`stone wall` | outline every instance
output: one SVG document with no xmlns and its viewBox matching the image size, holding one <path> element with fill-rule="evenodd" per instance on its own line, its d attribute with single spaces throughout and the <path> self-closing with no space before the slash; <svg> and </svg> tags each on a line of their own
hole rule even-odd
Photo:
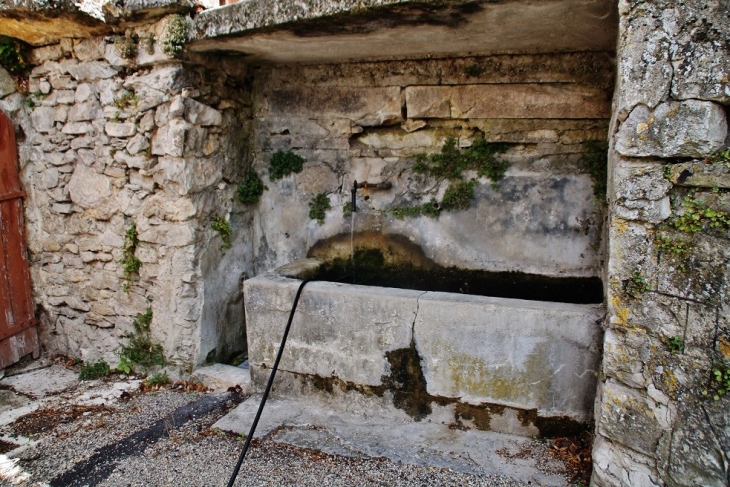
<svg viewBox="0 0 730 487">
<path fill-rule="evenodd" d="M 415 61 L 392 61 L 315 65 L 268 65 L 256 71 L 254 86 L 255 149 L 254 166 L 269 187 L 257 207 L 253 228 L 255 273 L 259 273 L 300 258 L 317 242 L 341 236 L 349 243 L 352 224 L 356 233 L 370 231 L 404 236 L 423 248 L 427 257 L 442 265 L 501 271 L 519 271 L 549 275 L 593 276 L 599 274 L 602 213 L 594 200 L 591 178 L 582 159 L 586 139 L 606 139 L 614 68 L 608 55 L 603 53 L 577 53 L 571 54 L 474 57 Z M 449 137 L 455 137 L 463 149 L 479 138 L 509 144 L 503 157 L 511 164 L 504 179 L 494 185 L 474 172 L 464 173 L 465 179 L 478 178 L 473 206 L 466 211 L 442 212 L 437 219 L 424 216 L 399 220 L 389 211 L 395 206 L 419 205 L 442 197 L 450 181 L 427 179 L 412 170 L 417 153 L 438 153 Z M 307 160 L 303 171 L 273 182 L 267 175 L 272 153 L 290 150 Z M 347 215 L 353 181 L 392 184 L 392 190 L 359 190 L 355 218 Z M 326 193 L 332 207 L 322 225 L 308 216 L 309 204 L 318 193 Z"/>
<path fill-rule="evenodd" d="M 612 126 L 609 244 L 607 276 L 609 312 L 605 337 L 602 385 L 598 397 L 593 486 L 727 486 L 729 481 L 728 456 L 730 450 L 729 399 L 712 371 L 727 372 L 730 355 L 730 329 L 728 325 L 728 201 L 730 153 L 719 154 L 728 143 L 727 113 L 730 100 L 730 5 L 722 0 L 690 2 L 620 2 L 617 93 Z"/>
<path fill-rule="evenodd" d="M 165 54 L 156 39 L 164 38 L 165 21 L 128 31 L 126 36 L 69 40 L 33 50 L 28 92 L 7 94 L 0 104 L 18 125 L 22 178 L 29 195 L 25 203 L 34 292 L 46 348 L 90 361 L 102 357 L 114 367 L 135 317 L 152 307 L 151 339 L 162 344 L 167 360 L 185 371 L 208 358 L 219 358 L 241 347 L 244 337 L 239 278 L 252 267 L 246 232 L 241 232 L 242 208 L 232 205 L 235 188 L 245 165 L 250 96 L 239 65 L 209 59 L 217 68 L 185 64 Z M 134 256 L 142 263 L 137 272 L 125 273 L 123 264 L 125 236 L 134 223 L 139 240 Z M 232 249 L 220 249 L 221 239 L 210 227 L 215 215 L 234 222 Z"/>
</svg>

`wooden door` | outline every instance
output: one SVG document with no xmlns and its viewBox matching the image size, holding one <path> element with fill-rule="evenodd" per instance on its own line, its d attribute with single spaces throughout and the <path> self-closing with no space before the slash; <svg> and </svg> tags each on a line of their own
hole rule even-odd
<svg viewBox="0 0 730 487">
<path fill-rule="evenodd" d="M 18 169 L 17 149 L 13 125 L 7 116 L 0 112 L 0 370 L 14 363 L 27 354 L 32 353 L 34 357 L 38 357 L 39 347 L 34 309 L 32 299 L 23 214 L 23 200 L 25 193 L 21 187 Z"/>
</svg>

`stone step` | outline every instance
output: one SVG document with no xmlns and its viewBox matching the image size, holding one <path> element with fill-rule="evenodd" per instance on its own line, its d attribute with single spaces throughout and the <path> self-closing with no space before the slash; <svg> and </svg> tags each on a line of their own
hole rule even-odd
<svg viewBox="0 0 730 487">
<path fill-rule="evenodd" d="M 192 377 L 198 380 L 208 387 L 216 391 L 225 391 L 231 387 L 240 386 L 243 394 L 249 394 L 251 391 L 251 382 L 250 369 L 223 364 L 208 364 L 200 367 L 192 373 Z"/>
<path fill-rule="evenodd" d="M 288 399 L 270 398 L 266 405 L 254 438 L 270 438 L 276 442 L 320 451 L 327 454 L 349 457 L 384 457 L 398 463 L 445 468 L 472 474 L 508 476 L 525 485 L 566 486 L 563 465 L 548 454 L 548 442 L 489 431 L 453 429 L 453 424 L 437 420 L 446 418 L 442 411 L 435 411 L 429 421 L 414 421 L 405 414 L 384 416 L 376 403 L 372 410 L 362 408 L 373 405 L 358 400 L 351 402 L 349 411 L 332 408 L 310 396 L 302 399 Z M 261 395 L 253 395 L 212 426 L 237 434 L 247 434 L 260 403 Z"/>
</svg>

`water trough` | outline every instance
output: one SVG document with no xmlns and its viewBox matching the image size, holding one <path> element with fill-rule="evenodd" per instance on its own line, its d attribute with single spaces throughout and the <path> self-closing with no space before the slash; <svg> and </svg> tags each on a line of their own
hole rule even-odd
<svg viewBox="0 0 730 487">
<path fill-rule="evenodd" d="M 309 283 L 301 298 L 275 387 L 275 397 L 297 397 L 305 393 L 330 397 L 330 403 L 349 410 L 374 406 L 400 410 L 416 421 L 436 419 L 458 429 L 474 428 L 522 435 L 550 437 L 576 433 L 590 423 L 600 357 L 601 329 L 598 322 L 602 314 L 601 305 L 541 301 L 319 281 Z M 302 279 L 313 277 L 329 266 L 321 259 L 302 259 L 246 281 L 244 287 L 249 355 L 253 390 L 263 390 L 280 341 L 294 295 Z"/>
</svg>

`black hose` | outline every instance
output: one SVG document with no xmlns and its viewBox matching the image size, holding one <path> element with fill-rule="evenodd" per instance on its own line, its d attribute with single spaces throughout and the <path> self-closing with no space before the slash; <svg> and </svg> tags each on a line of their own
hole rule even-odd
<svg viewBox="0 0 730 487">
<path fill-rule="evenodd" d="M 227 486 L 232 487 L 236 479 L 254 434 L 272 386 L 284 349 L 298 303 L 299 299 L 304 287 L 312 279 L 306 279 L 300 285 L 296 294 L 277 356 L 273 365 L 271 373 L 258 410 L 246 439 L 242 450 L 239 456 L 236 466 Z"/>
</svg>

